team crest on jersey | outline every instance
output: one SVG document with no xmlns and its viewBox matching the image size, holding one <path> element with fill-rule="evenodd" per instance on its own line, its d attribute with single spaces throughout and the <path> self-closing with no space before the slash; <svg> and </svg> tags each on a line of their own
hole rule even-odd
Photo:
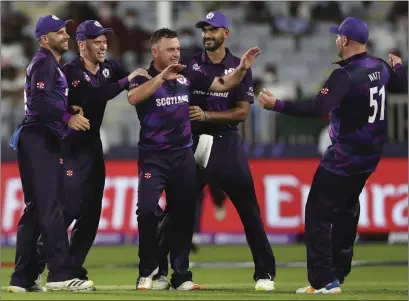
<svg viewBox="0 0 409 301">
<path fill-rule="evenodd" d="M 105 68 L 102 72 L 105 78 L 108 78 L 110 75 L 109 69 Z"/>
<path fill-rule="evenodd" d="M 235 69 L 236 68 L 228 68 L 230 69 L 225 69 L 225 75 L 232 73 Z"/>
<path fill-rule="evenodd" d="M 328 88 L 324 88 L 321 90 L 321 94 L 325 94 L 324 95 L 328 93 L 329 89 Z"/>
<path fill-rule="evenodd" d="M 89 76 L 85 71 L 84 73 L 84 77 L 87 82 L 90 82 L 91 80 Z"/>
<path fill-rule="evenodd" d="M 131 83 L 129 87 L 131 89 L 136 87 L 140 84 L 136 83 Z"/>
<path fill-rule="evenodd" d="M 40 82 L 42 81 L 38 82 L 36 86 L 37 86 L 38 89 L 44 89 L 45 87 L 45 86 L 44 82 Z"/>
<path fill-rule="evenodd" d="M 215 15 L 211 12 L 207 14 L 206 17 L 207 20 L 212 20 L 214 16 Z"/>
<path fill-rule="evenodd" d="M 184 76 L 183 78 L 178 78 L 177 80 L 180 84 L 185 85 L 187 85 L 187 80 Z"/>
<path fill-rule="evenodd" d="M 196 62 L 192 67 L 193 70 L 196 71 L 202 71 L 201 66 L 199 66 Z"/>
<path fill-rule="evenodd" d="M 72 82 L 72 86 L 75 87 L 77 87 L 79 85 L 80 81 L 81 80 L 75 80 Z"/>
<path fill-rule="evenodd" d="M 96 22 L 95 20 L 94 25 L 98 27 L 102 27 L 102 26 L 97 20 Z"/>
</svg>

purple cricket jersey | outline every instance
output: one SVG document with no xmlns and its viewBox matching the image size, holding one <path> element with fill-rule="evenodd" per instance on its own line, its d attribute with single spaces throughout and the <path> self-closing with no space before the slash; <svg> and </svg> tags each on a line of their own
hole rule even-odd
<svg viewBox="0 0 409 301">
<path fill-rule="evenodd" d="M 236 102 L 245 101 L 252 103 L 254 102 L 254 97 L 252 77 L 252 71 L 249 69 L 239 85 L 227 92 L 210 92 L 205 89 L 195 89 L 193 92 L 193 96 L 191 105 L 198 106 L 204 111 L 224 111 L 232 109 L 236 107 Z M 188 64 L 187 63 L 189 70 L 200 70 L 206 74 L 214 76 L 223 76 L 232 72 L 240 65 L 240 58 L 234 56 L 226 47 L 226 55 L 220 63 L 215 64 L 210 60 L 205 51 L 194 54 Z M 238 130 L 238 122 L 226 124 L 221 124 L 205 122 L 192 121 L 192 131 L 194 135 L 207 134 L 214 134 Z"/>
<path fill-rule="evenodd" d="M 69 88 L 68 103 L 71 105 L 77 105 L 82 107 L 84 111 L 84 116 L 90 120 L 91 130 L 77 133 L 78 136 L 85 138 L 100 137 L 100 128 L 102 123 L 107 102 L 119 94 L 124 90 L 128 88 L 129 83 L 128 78 L 129 73 L 121 68 L 120 64 L 113 60 L 106 60 L 100 64 L 100 68 L 95 75 L 85 68 L 81 57 L 77 57 L 72 61 L 64 65 L 63 71 L 67 78 Z"/>
<path fill-rule="evenodd" d="M 177 150 L 187 148 L 192 146 L 191 124 L 189 118 L 189 106 L 192 96 L 192 90 L 197 89 L 207 90 L 213 82 L 215 76 L 207 76 L 198 70 L 193 71 L 187 68 L 180 73 L 185 77 L 170 81 L 165 81 L 157 91 L 148 99 L 135 106 L 141 127 L 140 134 L 140 140 L 138 145 L 141 150 L 147 150 L 151 151 L 160 150 Z M 135 88 L 149 80 L 141 76 L 137 76 L 130 83 L 129 90 Z M 147 73 L 153 77 L 159 74 L 152 63 Z"/>
<path fill-rule="evenodd" d="M 387 139 L 387 96 L 389 91 L 398 92 L 407 90 L 407 77 L 404 68 L 399 64 L 393 70 L 384 60 L 370 56 L 365 52 L 337 62 L 341 67 L 333 71 L 323 88 L 314 99 L 306 101 L 277 101 L 273 110 L 295 116 L 309 117 L 322 116 L 330 111 L 330 120 L 329 133 L 332 143 L 328 148 L 321 161 L 321 166 L 337 174 L 348 175 L 374 171 L 381 158 L 382 148 Z"/>
<path fill-rule="evenodd" d="M 49 128 L 62 139 L 68 136 L 73 131 L 67 126 L 71 115 L 69 111 L 68 100 L 68 87 L 66 78 L 59 66 L 58 62 L 52 53 L 48 50 L 41 47 L 32 60 L 27 69 L 24 89 L 25 117 L 21 126 L 29 126 L 44 125 Z"/>
</svg>

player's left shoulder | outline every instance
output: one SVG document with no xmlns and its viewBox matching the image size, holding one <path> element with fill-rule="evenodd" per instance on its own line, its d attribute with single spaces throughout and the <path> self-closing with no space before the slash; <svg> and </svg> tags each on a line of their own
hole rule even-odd
<svg viewBox="0 0 409 301">
<path fill-rule="evenodd" d="M 109 59 L 105 59 L 103 63 L 100 64 L 100 69 L 103 76 L 103 77 L 108 78 L 110 78 L 116 71 L 119 67 L 120 65 L 119 61 L 113 59 L 107 60 Z"/>
</svg>

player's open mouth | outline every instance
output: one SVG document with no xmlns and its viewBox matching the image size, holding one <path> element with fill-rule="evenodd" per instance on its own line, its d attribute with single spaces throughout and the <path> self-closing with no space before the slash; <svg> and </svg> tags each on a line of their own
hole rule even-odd
<svg viewBox="0 0 409 301">
<path fill-rule="evenodd" d="M 205 40 L 205 45 L 209 45 L 214 42 L 212 41 L 214 40 L 207 40 L 206 42 Z"/>
</svg>

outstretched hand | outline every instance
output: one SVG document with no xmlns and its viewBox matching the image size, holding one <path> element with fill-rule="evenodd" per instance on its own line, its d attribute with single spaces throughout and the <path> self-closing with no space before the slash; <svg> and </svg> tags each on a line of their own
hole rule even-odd
<svg viewBox="0 0 409 301">
<path fill-rule="evenodd" d="M 186 69 L 186 65 L 178 64 L 172 64 L 165 68 L 160 75 L 160 77 L 164 80 L 173 80 L 184 77 L 183 75 L 179 74 L 185 67 Z"/>
</svg>

